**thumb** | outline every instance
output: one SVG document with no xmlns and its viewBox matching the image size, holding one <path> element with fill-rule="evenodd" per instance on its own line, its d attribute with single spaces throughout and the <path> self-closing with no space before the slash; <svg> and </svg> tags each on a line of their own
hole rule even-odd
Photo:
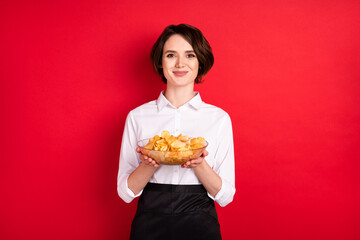
<svg viewBox="0 0 360 240">
<path fill-rule="evenodd" d="M 202 152 L 202 157 L 204 157 L 208 156 L 208 151 L 206 150 L 204 150 L 203 154 Z"/>
</svg>

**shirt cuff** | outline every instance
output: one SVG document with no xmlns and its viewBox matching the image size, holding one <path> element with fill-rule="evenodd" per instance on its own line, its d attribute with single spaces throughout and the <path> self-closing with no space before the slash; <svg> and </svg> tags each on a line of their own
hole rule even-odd
<svg viewBox="0 0 360 240">
<path fill-rule="evenodd" d="M 129 203 L 135 198 L 141 195 L 143 191 L 142 189 L 138 194 L 135 195 L 129 188 L 128 185 L 128 179 L 129 175 L 125 176 L 123 176 L 122 179 L 120 179 L 118 187 L 118 193 L 121 198 L 127 203 Z"/>
<path fill-rule="evenodd" d="M 232 202 L 235 192 L 235 188 L 224 180 L 222 180 L 222 185 L 220 191 L 214 196 L 216 197 L 211 196 L 208 192 L 208 196 L 213 200 L 217 202 L 221 207 L 225 207 L 227 205 L 231 202 Z"/>
</svg>

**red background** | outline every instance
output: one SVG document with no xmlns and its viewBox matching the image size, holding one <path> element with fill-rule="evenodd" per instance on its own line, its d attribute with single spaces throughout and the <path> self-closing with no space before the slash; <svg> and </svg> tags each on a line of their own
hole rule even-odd
<svg viewBox="0 0 360 240">
<path fill-rule="evenodd" d="M 204 101 L 218 106 L 229 112 L 233 122 L 236 162 L 236 193 L 234 201 L 224 208 L 217 207 L 224 239 L 275 239 L 279 240 L 326 239 L 360 239 L 360 194 L 359 187 L 360 149 L 360 1 L 196 1 L 192 0 L 174 1 L 110 1 L 4 1 L 0 2 L 0 29 L 1 127 L 0 184 L 0 239 L 127 239 L 132 218 L 135 212 L 136 201 L 126 205 L 117 195 L 116 182 L 119 150 L 125 118 L 129 111 L 142 103 L 155 99 L 164 86 L 152 70 L 149 54 L 152 45 L 166 25 L 185 22 L 199 27 L 212 45 L 215 57 L 215 66 L 205 78 L 205 83 L 196 87 L 200 91 Z"/>
</svg>

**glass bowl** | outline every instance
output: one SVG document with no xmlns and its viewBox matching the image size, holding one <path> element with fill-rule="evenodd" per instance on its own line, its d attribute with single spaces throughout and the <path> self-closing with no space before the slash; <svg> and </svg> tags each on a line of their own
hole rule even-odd
<svg viewBox="0 0 360 240">
<path fill-rule="evenodd" d="M 144 147 L 149 141 L 149 139 L 143 139 L 138 142 L 138 146 L 143 154 L 151 158 L 157 162 L 157 163 L 167 165 L 179 165 L 183 164 L 192 159 L 195 159 L 201 156 L 201 155 L 204 151 L 208 145 L 208 142 L 206 140 L 204 146 L 200 148 L 178 151 L 167 151 L 153 150 L 145 148 Z"/>
</svg>

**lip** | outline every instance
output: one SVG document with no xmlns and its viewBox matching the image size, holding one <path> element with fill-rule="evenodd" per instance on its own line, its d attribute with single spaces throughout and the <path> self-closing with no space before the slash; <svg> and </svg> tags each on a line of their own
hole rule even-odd
<svg viewBox="0 0 360 240">
<path fill-rule="evenodd" d="M 187 71 L 173 71 L 173 74 L 178 77 L 180 77 L 184 76 L 189 72 Z"/>
</svg>

